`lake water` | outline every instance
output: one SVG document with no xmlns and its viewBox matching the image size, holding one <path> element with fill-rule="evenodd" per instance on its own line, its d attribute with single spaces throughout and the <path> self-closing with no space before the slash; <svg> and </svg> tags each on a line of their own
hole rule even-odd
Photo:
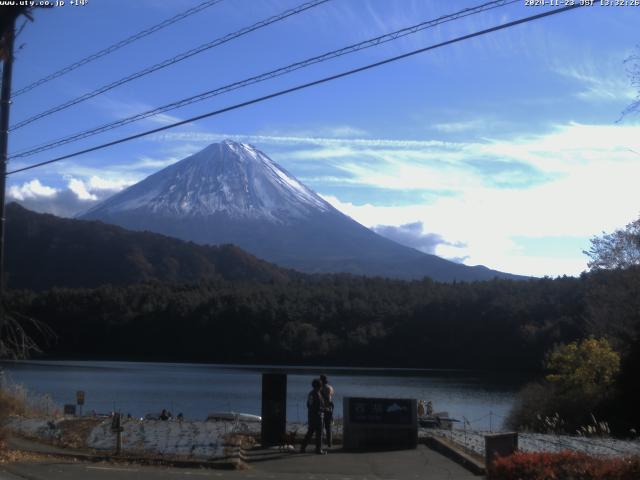
<svg viewBox="0 0 640 480">
<path fill-rule="evenodd" d="M 76 391 L 83 390 L 86 394 L 84 412 L 107 413 L 116 410 L 138 417 L 167 408 L 175 415 L 182 412 L 187 419 L 204 419 L 210 413 L 216 411 L 233 411 L 260 415 L 261 403 L 261 373 L 266 372 L 281 371 L 288 374 L 288 393 L 287 416 L 290 421 L 306 421 L 305 403 L 311 380 L 320 373 L 325 373 L 336 390 L 336 417 L 342 417 L 342 400 L 343 396 L 410 398 L 431 400 L 435 411 L 448 411 L 453 418 L 469 420 L 472 428 L 499 430 L 513 402 L 515 394 L 526 380 L 516 375 L 492 375 L 484 373 L 459 371 L 331 368 L 315 369 L 310 368 L 127 362 L 64 361 L 0 362 L 6 382 L 24 385 L 31 393 L 50 395 L 54 403 L 60 406 L 69 403 L 75 403 Z"/>
</svg>

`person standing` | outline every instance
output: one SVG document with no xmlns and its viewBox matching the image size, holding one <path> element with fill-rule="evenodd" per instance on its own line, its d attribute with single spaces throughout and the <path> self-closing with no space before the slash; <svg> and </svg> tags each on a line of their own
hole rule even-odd
<svg viewBox="0 0 640 480">
<path fill-rule="evenodd" d="M 304 453 L 313 435 L 315 434 L 316 454 L 326 454 L 326 451 L 322 450 L 322 440 L 323 418 L 323 414 L 325 410 L 325 405 L 321 393 L 322 384 L 317 378 L 312 381 L 313 390 L 309 393 L 307 398 L 308 418 L 308 430 L 302 442 L 300 452 Z"/>
<path fill-rule="evenodd" d="M 322 385 L 320 390 L 325 406 L 325 410 L 323 420 L 325 432 L 326 443 L 329 449 L 332 447 L 332 433 L 333 413 L 334 407 L 333 398 L 335 391 L 333 387 L 328 382 L 326 375 L 320 375 L 320 381 Z"/>
<path fill-rule="evenodd" d="M 426 413 L 425 410 L 425 404 L 424 400 L 420 399 L 418 402 L 417 409 L 417 414 L 418 418 L 420 418 L 424 417 Z"/>
</svg>

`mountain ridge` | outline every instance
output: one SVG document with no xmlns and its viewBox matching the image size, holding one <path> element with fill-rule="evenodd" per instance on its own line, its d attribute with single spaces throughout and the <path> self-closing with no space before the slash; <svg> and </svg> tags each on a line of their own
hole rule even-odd
<svg viewBox="0 0 640 480">
<path fill-rule="evenodd" d="M 426 276 L 438 281 L 463 281 L 488 280 L 496 277 L 518 279 L 526 278 L 477 266 L 467 266 L 407 247 L 379 235 L 340 212 L 262 152 L 251 146 L 227 140 L 212 145 L 152 175 L 97 205 L 78 218 L 115 224 L 131 230 L 150 231 L 201 244 L 234 244 L 258 257 L 287 268 L 291 268 L 307 273 L 347 273 L 405 279 L 420 279 Z"/>
<path fill-rule="evenodd" d="M 150 232 L 132 232 L 117 226 L 95 221 L 87 221 L 57 217 L 53 215 L 33 212 L 15 203 L 9 203 L 6 208 L 7 223 L 5 260 L 9 287 L 16 289 L 27 289 L 40 290 L 54 287 L 91 288 L 106 284 L 123 285 L 154 281 L 169 283 L 195 283 L 220 280 L 276 283 L 287 282 L 302 275 L 261 260 L 233 245 L 211 246 L 200 245 Z"/>
<path fill-rule="evenodd" d="M 300 218 L 315 211 L 324 212 L 334 209 L 328 202 L 299 182 L 288 172 L 254 147 L 226 140 L 220 143 L 210 145 L 204 149 L 151 175 L 144 180 L 113 196 L 79 216 L 90 217 L 95 212 L 135 211 L 141 209 L 168 217 L 200 217 L 224 212 L 236 218 L 260 218 L 276 223 L 283 223 L 292 218 Z M 179 183 L 183 189 L 176 188 Z"/>
</svg>

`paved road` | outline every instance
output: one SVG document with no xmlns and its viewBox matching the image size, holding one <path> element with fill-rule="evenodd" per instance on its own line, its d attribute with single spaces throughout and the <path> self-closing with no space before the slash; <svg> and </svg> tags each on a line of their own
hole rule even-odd
<svg viewBox="0 0 640 480">
<path fill-rule="evenodd" d="M 105 480 L 171 480 L 204 478 L 230 480 L 270 480 L 274 479 L 293 480 L 407 480 L 412 479 L 447 480 L 470 480 L 479 478 L 445 457 L 421 445 L 417 450 L 407 451 L 372 453 L 345 453 L 334 451 L 324 457 L 311 454 L 292 454 L 253 463 L 248 471 L 233 471 L 184 469 L 100 463 L 63 462 L 56 460 L 37 462 L 29 462 L 0 466 L 0 480 L 84 480 L 88 479 Z"/>
</svg>

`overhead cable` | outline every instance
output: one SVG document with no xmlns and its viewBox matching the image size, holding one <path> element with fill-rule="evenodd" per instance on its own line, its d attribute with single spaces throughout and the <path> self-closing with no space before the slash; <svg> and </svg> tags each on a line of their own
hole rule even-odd
<svg viewBox="0 0 640 480">
<path fill-rule="evenodd" d="M 44 111 L 34 115 L 11 126 L 10 131 L 16 130 L 32 123 L 38 120 L 105 93 L 117 87 L 172 65 L 210 49 L 221 45 L 254 31 L 303 12 L 309 9 L 330 1 L 331 0 L 313 0 L 256 23 L 182 53 L 136 72 L 110 83 Z"/>
<path fill-rule="evenodd" d="M 13 98 L 36 88 L 50 81 L 60 77 L 97 59 L 114 52 L 119 49 L 186 18 L 214 5 L 223 0 L 207 0 L 198 5 L 137 33 L 105 48 L 50 74 L 32 83 L 11 93 Z"/>
<path fill-rule="evenodd" d="M 287 74 L 300 69 L 395 40 L 438 25 L 514 3 L 521 0 L 495 0 L 430 20 L 408 27 L 316 56 L 239 81 L 210 90 L 143 112 L 96 127 L 35 146 L 29 147 L 11 155 L 9 159 L 23 158 L 95 135 L 138 121 L 217 96 L 245 87 Z"/>
<path fill-rule="evenodd" d="M 464 41 L 494 32 L 502 30 L 585 6 L 580 3 L 553 9 L 539 14 L 533 15 L 509 22 L 422 48 L 337 74 L 299 85 L 223 108 L 192 117 L 191 118 L 122 138 L 31 165 L 15 169 L 6 173 L 9 175 L 33 169 L 78 156 L 87 153 L 99 150 L 153 134 L 203 119 L 218 115 L 311 87 L 349 76 L 439 48 Z"/>
</svg>

